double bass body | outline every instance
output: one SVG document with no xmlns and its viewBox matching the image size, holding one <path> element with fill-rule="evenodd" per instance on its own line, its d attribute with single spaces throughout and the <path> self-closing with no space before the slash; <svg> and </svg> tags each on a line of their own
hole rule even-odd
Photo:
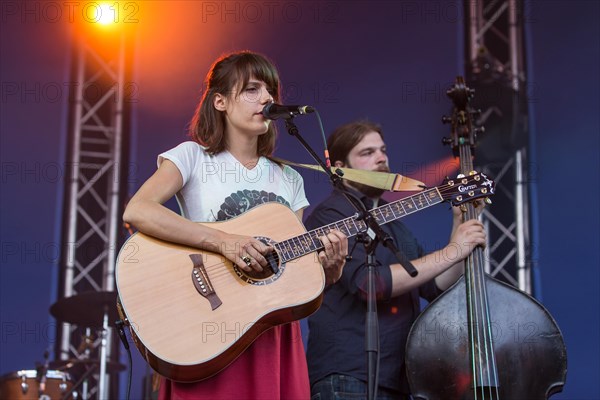
<svg viewBox="0 0 600 400">
<path fill-rule="evenodd" d="M 409 335 L 406 360 L 410 387 L 414 398 L 431 400 L 474 399 L 544 400 L 553 394 L 561 391 L 565 381 L 566 369 L 566 351 L 561 333 L 554 320 L 544 307 L 531 297 L 512 287 L 488 276 L 485 280 L 487 288 L 492 346 L 498 376 L 496 388 L 476 387 L 473 377 L 473 358 L 469 328 L 465 279 L 461 278 L 439 298 L 430 304 L 426 311 L 417 319 Z"/>
</svg>

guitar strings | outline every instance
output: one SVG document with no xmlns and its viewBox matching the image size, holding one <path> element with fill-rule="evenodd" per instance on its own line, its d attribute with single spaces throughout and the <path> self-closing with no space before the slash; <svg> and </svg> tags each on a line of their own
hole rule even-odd
<svg viewBox="0 0 600 400">
<path fill-rule="evenodd" d="M 286 256 L 282 248 L 277 256 L 272 253 L 266 256 L 268 263 L 277 263 L 277 258 L 283 263 L 300 257 L 312 252 L 319 251 L 324 247 L 316 235 L 320 233 L 324 235 L 332 229 L 340 229 L 348 236 L 352 236 L 361 231 L 353 217 L 347 217 L 347 218 L 331 224 L 304 233 L 296 237 L 285 240 L 276 244 L 277 245 L 290 241 L 292 242 L 299 237 L 309 238 L 314 248 L 307 252 L 303 252 L 299 255 Z M 456 193 L 456 185 L 445 184 L 436 188 L 432 188 L 425 191 L 384 205 L 370 211 L 376 211 L 385 208 L 391 208 L 396 220 L 420 209 L 412 209 L 408 211 L 402 206 L 404 213 L 397 218 L 392 206 L 398 203 L 412 200 L 415 204 L 414 199 L 420 197 L 424 197 L 428 206 L 437 204 L 439 203 L 429 204 L 429 199 L 424 195 L 437 189 L 442 196 L 449 193 Z M 216 281 L 223 277 L 236 273 L 230 269 L 234 263 L 220 255 L 224 260 L 214 265 L 205 267 L 207 271 L 211 272 L 210 279 Z M 472 176 L 468 176 L 469 182 L 474 179 Z M 355 228 L 347 224 L 351 221 Z M 242 273 L 246 272 L 240 269 Z M 339 227 L 343 224 L 342 228 Z"/>
</svg>

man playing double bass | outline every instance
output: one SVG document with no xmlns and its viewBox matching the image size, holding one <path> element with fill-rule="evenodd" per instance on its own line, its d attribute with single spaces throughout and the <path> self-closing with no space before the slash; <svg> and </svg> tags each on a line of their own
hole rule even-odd
<svg viewBox="0 0 600 400">
<path fill-rule="evenodd" d="M 379 326 L 379 373 L 377 399 L 408 399 L 409 392 L 404 365 L 404 351 L 409 330 L 420 311 L 420 297 L 432 300 L 456 281 L 463 272 L 463 261 L 477 245 L 485 245 L 486 237 L 483 225 L 478 220 L 461 221 L 461 211 L 453 206 L 453 224 L 448 245 L 440 250 L 426 255 L 416 239 L 403 223 L 397 220 L 381 227 L 394 239 L 396 245 L 411 261 L 418 271 L 417 277 L 410 277 L 391 252 L 379 245 L 375 257 L 380 264 L 376 269 L 376 292 Z M 354 397 L 367 398 L 367 358 L 365 354 L 365 327 L 367 268 L 364 264 L 366 257 L 364 247 L 359 243 L 354 249 L 351 261 L 347 262 L 340 280 L 326 289 L 323 304 L 319 310 L 308 319 L 310 329 L 307 354 L 312 396 L 325 400 Z M 333 166 L 365 170 L 389 172 L 388 159 L 381 127 L 368 121 L 358 121 L 338 127 L 327 140 Z M 305 222 L 309 230 L 346 218 L 356 212 L 340 191 L 335 189 L 328 198 L 318 205 Z M 346 187 L 360 199 L 368 210 L 386 203 L 381 199 L 383 190 L 345 181 Z M 353 247 L 355 238 L 349 241 L 349 248 Z"/>
</svg>

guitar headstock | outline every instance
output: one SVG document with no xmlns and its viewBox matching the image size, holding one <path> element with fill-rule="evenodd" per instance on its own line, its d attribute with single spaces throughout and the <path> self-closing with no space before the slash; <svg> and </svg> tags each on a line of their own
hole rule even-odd
<svg viewBox="0 0 600 400">
<path fill-rule="evenodd" d="M 450 201 L 455 206 L 481 198 L 485 198 L 495 193 L 495 182 L 482 173 L 478 173 L 474 171 L 467 176 L 460 174 L 454 179 L 445 179 L 443 184 L 438 188 L 444 200 Z"/>
</svg>

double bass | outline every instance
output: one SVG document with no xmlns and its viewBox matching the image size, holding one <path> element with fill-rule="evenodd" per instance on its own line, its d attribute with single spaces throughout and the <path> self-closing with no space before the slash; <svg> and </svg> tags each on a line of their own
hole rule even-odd
<svg viewBox="0 0 600 400">
<path fill-rule="evenodd" d="M 506 399 L 541 400 L 561 391 L 565 383 L 567 355 L 563 337 L 555 321 L 546 309 L 531 296 L 492 277 L 484 271 L 483 248 L 477 247 L 465 261 L 465 274 L 426 308 L 413 325 L 408 336 L 405 361 L 409 385 L 414 398 L 425 400 L 471 400 Z M 445 118 L 443 122 L 451 122 L 452 136 L 444 141 L 452 145 L 455 155 L 459 155 L 461 175 L 468 175 L 473 169 L 473 157 L 476 135 L 472 122 L 473 111 L 468 105 L 474 91 L 466 87 L 463 77 L 458 77 L 454 85 L 447 93 L 453 102 L 452 118 Z M 464 220 L 477 218 L 475 206 L 470 202 L 461 206 Z"/>
</svg>

